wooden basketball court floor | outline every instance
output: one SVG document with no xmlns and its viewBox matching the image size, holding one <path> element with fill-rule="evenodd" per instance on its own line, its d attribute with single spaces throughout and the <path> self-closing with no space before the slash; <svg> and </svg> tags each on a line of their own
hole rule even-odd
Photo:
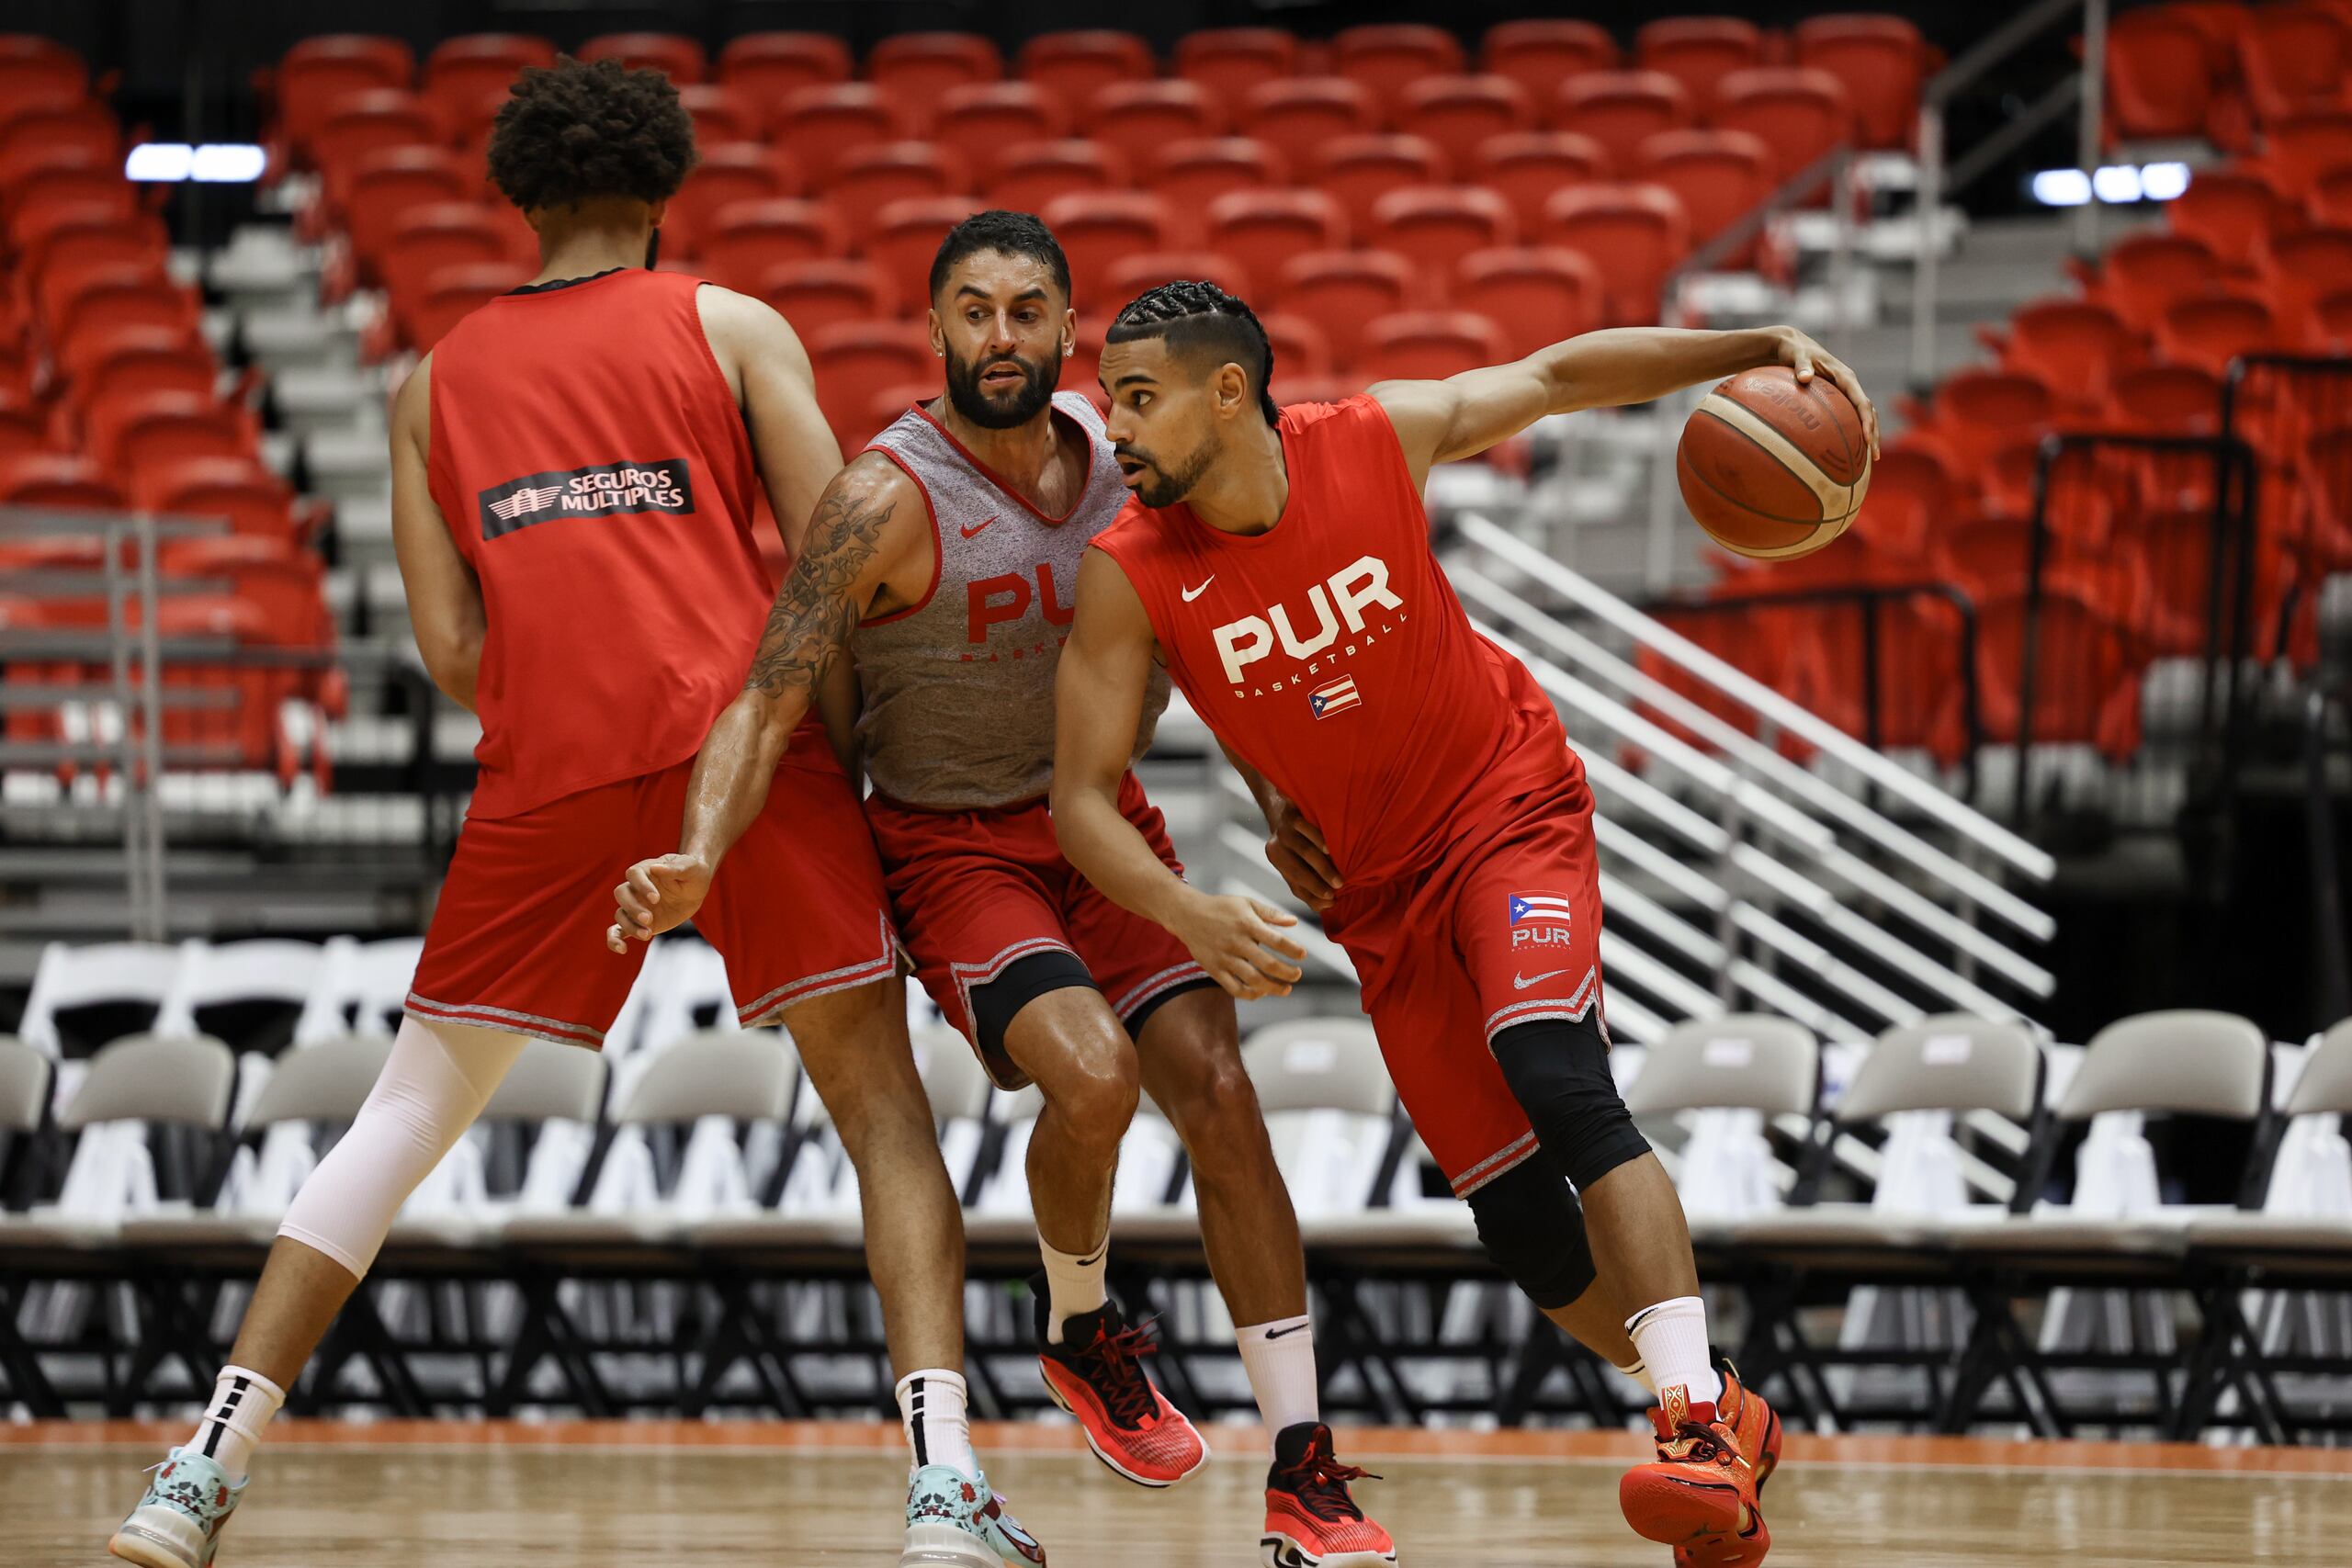
<svg viewBox="0 0 2352 1568">
<path fill-rule="evenodd" d="M 903 1465 L 896 1428 L 878 1424 L 336 1423 L 282 1420 L 274 1427 L 251 1494 L 222 1543 L 222 1568 L 333 1568 L 361 1564 L 458 1568 L 894 1565 Z M 1767 1498 L 1774 1568 L 2064 1563 L 2066 1568 L 2352 1563 L 2352 1452 L 1926 1438 L 1792 1437 Z M 1357 1431 L 1341 1433 L 1341 1456 L 1385 1474 L 1358 1494 L 1396 1536 L 1408 1568 L 1666 1568 L 1669 1554 L 1631 1534 L 1616 1509 L 1616 1477 L 1642 1450 L 1628 1433 Z M 1244 1568 L 1257 1562 L 1262 1438 L 1253 1427 L 1211 1427 L 1215 1461 L 1180 1490 L 1154 1494 L 1119 1481 L 1083 1452 L 1069 1427 L 985 1427 L 978 1435 L 991 1474 L 1061 1568 Z M 102 1568 L 104 1537 L 139 1494 L 141 1473 L 186 1427 L 97 1422 L 0 1426 L 0 1564 L 17 1568 Z"/>
</svg>

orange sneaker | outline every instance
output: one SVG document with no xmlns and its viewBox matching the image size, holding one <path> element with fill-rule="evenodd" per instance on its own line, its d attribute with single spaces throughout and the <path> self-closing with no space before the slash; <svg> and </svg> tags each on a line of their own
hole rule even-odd
<svg viewBox="0 0 2352 1568">
<path fill-rule="evenodd" d="M 1366 1516 L 1349 1493 L 1348 1482 L 1366 1478 L 1369 1472 L 1335 1461 L 1331 1431 L 1320 1423 L 1303 1423 L 1284 1428 L 1275 1438 L 1275 1456 L 1266 1484 L 1267 1517 L 1261 1545 L 1263 1568 L 1388 1568 L 1397 1562 L 1396 1546 L 1387 1532 Z"/>
<path fill-rule="evenodd" d="M 1206 1444 L 1188 1418 L 1166 1401 L 1142 1370 L 1141 1358 L 1157 1350 L 1148 1327 L 1128 1327 L 1115 1305 L 1065 1320 L 1061 1344 L 1046 1342 L 1047 1304 L 1041 1284 L 1038 1294 L 1037 1319 L 1041 1363 L 1047 1391 L 1057 1404 L 1077 1418 L 1092 1451 L 1107 1467 L 1134 1483 L 1157 1489 L 1173 1485 L 1197 1470 L 1207 1458 Z"/>
<path fill-rule="evenodd" d="M 1761 1562 L 1770 1547 L 1770 1535 L 1757 1504 L 1756 1472 L 1730 1427 L 1719 1419 L 1714 1404 L 1691 1402 L 1682 1384 L 1660 1390 L 1660 1407 L 1650 1412 L 1657 1432 L 1657 1461 L 1635 1467 L 1621 1480 L 1621 1506 L 1629 1523 L 1642 1537 L 1692 1552 L 1692 1561 L 1717 1568 L 1747 1568 Z"/>
<path fill-rule="evenodd" d="M 1730 1360 L 1721 1359 L 1717 1364 L 1724 1389 L 1716 1403 L 1719 1423 L 1730 1429 L 1740 1451 L 1754 1471 L 1758 1500 L 1780 1461 L 1782 1433 L 1780 1418 L 1760 1394 L 1744 1386 Z M 1745 1544 L 1735 1542 L 1741 1550 L 1730 1556 L 1710 1555 L 1691 1547 L 1678 1547 L 1675 1555 L 1676 1568 L 1719 1568 L 1723 1565 L 1753 1562 L 1763 1555 L 1760 1546 L 1753 1556 L 1744 1555 Z"/>
</svg>

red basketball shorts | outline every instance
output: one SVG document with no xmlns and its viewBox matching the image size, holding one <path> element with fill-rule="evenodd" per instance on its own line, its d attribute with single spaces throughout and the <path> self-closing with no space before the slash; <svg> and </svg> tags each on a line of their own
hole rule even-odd
<svg viewBox="0 0 2352 1568">
<path fill-rule="evenodd" d="M 875 796 L 865 803 L 898 922 L 919 978 L 949 1020 L 972 1041 L 995 1082 L 1011 1088 L 1025 1080 L 1010 1060 L 982 1041 L 973 995 L 1024 957 L 1046 952 L 1073 954 L 1124 1022 L 1136 1028 L 1138 1017 L 1175 990 L 1214 983 L 1174 935 L 1111 902 L 1069 863 L 1058 848 L 1049 810 L 1043 800 L 996 808 L 933 812 Z M 1121 784 L 1120 808 L 1170 868 L 1182 874 L 1161 814 L 1149 804 L 1138 781 L 1129 773 Z"/>
<path fill-rule="evenodd" d="M 1581 1021 L 1601 1009 L 1600 911 L 1589 790 L 1581 779 L 1508 803 L 1498 822 L 1475 824 L 1426 878 L 1340 896 L 1326 926 L 1350 954 L 1364 984 L 1364 1001 L 1404 1106 L 1457 1195 L 1464 1197 L 1536 1153 L 1536 1136 L 1492 1054 L 1493 1037 L 1514 1025 L 1544 1020 Z"/>
<path fill-rule="evenodd" d="M 622 956 L 604 945 L 616 887 L 633 861 L 675 849 L 692 762 L 579 792 L 514 817 L 465 822 L 405 1010 L 421 1021 L 458 1022 L 597 1048 L 627 998 L 649 949 L 633 942 Z M 857 802 L 820 728 L 808 725 L 794 738 L 761 813 L 725 859 L 694 925 L 722 954 L 744 1026 L 775 1022 L 795 1003 L 891 977 L 899 957 L 878 862 Z"/>
</svg>

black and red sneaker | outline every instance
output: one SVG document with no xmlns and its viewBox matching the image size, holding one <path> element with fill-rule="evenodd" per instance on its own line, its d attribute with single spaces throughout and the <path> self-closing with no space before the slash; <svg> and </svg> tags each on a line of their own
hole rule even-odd
<svg viewBox="0 0 2352 1568">
<path fill-rule="evenodd" d="M 1301 1423 L 1283 1429 L 1275 1438 L 1275 1457 L 1266 1483 L 1267 1517 L 1261 1545 L 1264 1568 L 1385 1568 L 1397 1562 L 1396 1548 L 1387 1531 L 1368 1517 L 1351 1495 L 1348 1483 L 1368 1477 L 1369 1472 L 1336 1461 L 1331 1430 L 1320 1423 Z"/>
<path fill-rule="evenodd" d="M 1128 1326 L 1114 1304 L 1064 1321 L 1060 1344 L 1048 1342 L 1048 1301 L 1041 1283 L 1036 1289 L 1039 1351 L 1046 1385 L 1055 1402 L 1077 1419 L 1094 1454 L 1118 1474 L 1141 1485 L 1163 1489 L 1185 1479 L 1204 1463 L 1209 1450 L 1189 1418 L 1170 1404 L 1146 1374 L 1140 1361 L 1158 1348 L 1148 1326 Z"/>
</svg>

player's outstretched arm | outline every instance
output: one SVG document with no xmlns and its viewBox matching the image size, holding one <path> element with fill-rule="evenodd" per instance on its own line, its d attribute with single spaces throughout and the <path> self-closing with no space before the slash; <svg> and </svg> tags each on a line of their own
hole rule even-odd
<svg viewBox="0 0 2352 1568">
<path fill-rule="evenodd" d="M 1566 340 L 1514 363 L 1472 370 L 1442 381 L 1390 381 L 1371 388 L 1396 427 L 1417 482 L 1432 464 L 1476 456 L 1547 415 L 1648 401 L 1681 389 L 1770 365 L 1787 365 L 1803 383 L 1818 374 L 1828 376 L 1855 404 L 1874 457 L 1878 450 L 1877 412 L 1849 368 L 1804 333 L 1787 326 L 1725 332 L 1638 327 L 1605 330 Z"/>
<path fill-rule="evenodd" d="M 1303 973 L 1296 963 L 1304 950 L 1277 928 L 1295 924 L 1295 917 L 1252 898 L 1215 897 L 1189 886 L 1168 867 L 1118 806 L 1119 791 L 1136 742 L 1156 643 L 1148 615 L 1120 565 L 1100 549 L 1088 549 L 1081 559 L 1072 625 L 1057 673 L 1057 747 L 1050 811 L 1064 856 L 1114 902 L 1170 930 L 1224 988 L 1239 998 L 1285 994 Z"/>
<path fill-rule="evenodd" d="M 802 549 L 779 592 L 741 694 L 721 712 L 697 755 L 690 782 L 678 852 L 637 862 L 616 892 L 616 916 L 607 934 L 608 947 L 624 952 L 626 939 L 647 940 L 686 920 L 698 909 L 720 861 L 764 806 L 772 777 L 796 729 L 810 711 L 818 688 L 844 653 L 850 632 L 879 594 L 917 529 L 928 534 L 922 499 L 894 463 L 873 454 L 841 470 L 818 503 Z"/>
<path fill-rule="evenodd" d="M 415 640 L 429 676 L 445 694 L 470 712 L 473 708 L 487 620 L 478 580 L 461 554 L 428 487 L 430 357 L 429 354 L 402 387 L 395 404 L 391 434 L 393 540 Z"/>
</svg>

